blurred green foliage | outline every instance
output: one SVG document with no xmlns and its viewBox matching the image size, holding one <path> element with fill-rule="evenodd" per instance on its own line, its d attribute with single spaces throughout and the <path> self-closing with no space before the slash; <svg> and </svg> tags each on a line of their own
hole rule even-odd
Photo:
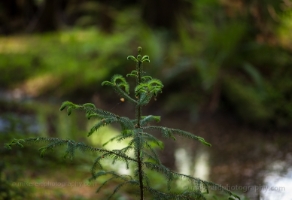
<svg viewBox="0 0 292 200">
<path fill-rule="evenodd" d="M 258 7 L 257 3 L 245 3 L 233 4 L 230 0 L 223 3 L 213 0 L 208 1 L 197 1 L 193 3 L 194 20 L 187 24 L 189 31 L 182 27 L 180 28 L 181 49 L 185 49 L 184 56 L 184 60 L 188 59 L 190 67 L 185 67 L 191 74 L 185 74 L 187 80 L 197 79 L 200 81 L 188 81 L 197 92 L 193 93 L 189 90 L 190 96 L 198 106 L 196 108 L 206 111 L 226 110 L 232 113 L 240 120 L 258 127 L 270 129 L 271 128 L 291 128 L 291 109 L 292 101 L 290 93 L 292 90 L 291 84 L 292 68 L 291 49 L 279 42 L 286 39 L 286 43 L 292 41 L 287 38 L 288 30 L 292 31 L 287 22 L 291 18 L 291 5 L 281 9 L 277 3 L 271 1 L 267 2 L 267 7 Z M 202 95 L 202 98 L 192 97 L 194 95 L 198 96 Z M 183 89 L 186 85 L 183 85 L 178 91 Z M 281 34 L 277 34 L 279 29 Z M 253 12 L 248 9 L 254 9 Z M 275 19 L 275 17 L 282 17 Z"/>
<path fill-rule="evenodd" d="M 119 35 L 107 36 L 94 30 L 62 32 L 50 34 L 29 36 L 20 36 L 20 38 L 2 38 L 2 42 L 7 42 L 7 48 L 4 47 L 0 56 L 0 62 L 1 70 L 5 72 L 1 76 L 1 85 L 6 86 L 14 85 L 18 83 L 22 83 L 26 81 L 33 80 L 38 77 L 48 77 L 48 81 L 50 85 L 44 85 L 46 90 L 36 92 L 44 93 L 51 89 L 59 88 L 57 94 L 69 93 L 79 88 L 85 88 L 108 74 L 115 65 L 124 65 L 118 61 L 120 57 L 124 57 L 123 55 L 115 54 L 119 48 L 123 47 L 129 38 L 123 37 L 122 33 Z M 9 44 L 13 42 L 17 42 L 21 49 L 17 53 L 17 48 Z M 12 46 L 10 53 L 9 45 Z"/>
<path fill-rule="evenodd" d="M 30 194 L 31 192 L 30 188 L 22 185 L 19 186 L 12 183 L 14 183 L 18 180 L 21 173 L 18 168 L 15 168 L 15 167 L 9 170 L 7 170 L 4 162 L 2 160 L 0 163 L 0 199 L 6 200 L 19 200 L 23 199 L 30 198 Z"/>
<path fill-rule="evenodd" d="M 14 102 L 6 102 L 0 101 L 0 108 L 1 112 L 0 119 L 0 155 L 1 159 L 0 164 L 0 199 L 6 200 L 38 199 L 42 198 L 47 199 L 92 199 L 86 198 L 76 192 L 72 193 L 62 189 L 62 187 L 54 187 L 50 193 L 46 192 L 48 189 L 45 184 L 49 182 L 56 183 L 74 183 L 76 180 L 84 180 L 84 183 L 81 181 L 79 185 L 86 185 L 86 179 L 79 179 L 88 176 L 87 172 L 90 167 L 92 155 L 85 155 L 79 152 L 76 155 L 76 159 L 72 160 L 65 159 L 57 153 L 63 149 L 61 149 L 51 154 L 40 155 L 39 149 L 43 145 L 28 145 L 27 147 L 11 149 L 5 148 L 4 142 L 17 138 L 43 136 L 60 137 L 66 138 L 67 137 L 78 139 L 81 135 L 80 126 L 82 126 L 82 120 L 77 120 L 77 115 L 71 119 L 62 115 L 52 115 L 58 108 L 48 104 L 33 102 L 18 103 Z M 37 186 L 38 183 L 43 185 L 45 186 Z M 74 188 L 78 190 L 78 185 Z M 74 187 L 68 187 L 69 190 Z M 92 189 L 89 185 L 87 188 Z M 94 188 L 92 192 L 94 196 Z"/>
</svg>

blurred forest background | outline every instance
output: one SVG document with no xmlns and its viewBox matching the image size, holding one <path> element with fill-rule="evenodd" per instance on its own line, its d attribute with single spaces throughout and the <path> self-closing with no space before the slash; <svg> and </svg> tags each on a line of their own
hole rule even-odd
<svg viewBox="0 0 292 200">
<path fill-rule="evenodd" d="M 151 103 L 150 108 L 170 116 L 185 116 L 193 124 L 205 116 L 228 116 L 242 125 L 262 132 L 281 131 L 287 135 L 292 131 L 292 1 L 286 0 L 118 0 L 0 0 L 0 8 L 0 131 L 19 133 L 24 131 L 30 133 L 36 129 L 30 125 L 20 125 L 11 111 L 27 115 L 38 113 L 38 120 L 49 123 L 47 135 L 52 136 L 54 132 L 64 130 L 63 126 L 55 128 L 54 118 L 61 100 L 69 100 L 75 102 L 93 102 L 97 104 L 112 103 L 111 109 L 120 101 L 117 96 L 101 87 L 101 82 L 116 73 L 125 74 L 130 72 L 135 66 L 125 58 L 129 55 L 136 55 L 138 45 L 143 47 L 143 53 L 150 56 L 151 64 L 145 64 L 146 73 L 162 80 L 165 86 L 163 92 L 155 103 Z M 40 105 L 39 102 L 50 102 L 58 106 L 54 107 Z M 35 119 L 25 118 L 23 124 L 30 123 Z"/>
<path fill-rule="evenodd" d="M 111 74 L 128 72 L 133 66 L 124 59 L 127 55 L 134 54 L 138 45 L 143 46 L 145 54 L 149 54 L 152 62 L 148 72 L 162 79 L 165 84 L 164 104 L 168 109 L 191 110 L 193 114 L 222 111 L 232 113 L 236 118 L 256 126 L 271 128 L 291 128 L 292 112 L 292 59 L 291 55 L 292 27 L 292 3 L 288 0 L 279 1 L 269 0 L 250 1 L 246 0 L 199 0 L 195 1 L 179 0 L 170 1 L 162 0 L 122 0 L 118 1 L 70 0 L 2 0 L 0 4 L 0 44 L 1 89 L 13 89 L 33 97 L 46 96 L 62 97 L 70 95 L 77 97 L 85 97 L 99 90 L 100 82 Z"/>
</svg>

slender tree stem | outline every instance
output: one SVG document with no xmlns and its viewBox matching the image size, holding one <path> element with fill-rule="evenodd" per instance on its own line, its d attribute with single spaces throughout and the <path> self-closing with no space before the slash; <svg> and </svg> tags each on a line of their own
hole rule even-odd
<svg viewBox="0 0 292 200">
<path fill-rule="evenodd" d="M 143 200 L 144 199 L 144 195 L 143 186 L 144 188 L 143 184 L 143 180 L 142 165 L 142 160 L 140 154 L 141 150 L 139 149 L 137 157 L 138 161 L 138 168 L 139 178 L 140 194 L 140 200 Z"/>
<path fill-rule="evenodd" d="M 144 189 L 143 180 L 142 163 L 143 161 L 141 155 L 141 150 L 142 152 L 141 145 L 140 145 L 137 152 L 138 168 L 139 183 L 140 189 L 140 200 L 143 200 L 144 198 L 144 192 L 143 187 Z M 141 124 L 140 124 L 142 113 L 142 108 L 140 104 L 139 106 L 140 98 L 140 94 L 138 97 L 138 101 L 136 107 L 136 111 L 137 127 L 135 128 L 139 129 L 141 128 Z M 143 63 L 139 60 L 137 64 L 137 69 L 138 75 L 136 83 L 138 86 L 141 82 L 142 64 Z M 142 133 L 137 133 L 140 134 Z"/>
</svg>

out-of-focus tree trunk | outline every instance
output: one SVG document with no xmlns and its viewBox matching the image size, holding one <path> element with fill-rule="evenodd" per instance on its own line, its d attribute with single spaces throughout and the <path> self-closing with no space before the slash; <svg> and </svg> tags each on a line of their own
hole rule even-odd
<svg viewBox="0 0 292 200">
<path fill-rule="evenodd" d="M 164 28 L 170 30 L 176 30 L 178 21 L 178 18 L 183 11 L 185 7 L 185 2 L 181 0 L 170 0 L 172 1 L 166 0 L 142 0 L 142 17 L 147 24 L 154 28 Z"/>
<path fill-rule="evenodd" d="M 42 4 L 38 14 L 34 20 L 32 21 L 27 30 L 29 32 L 45 32 L 57 30 L 61 27 L 61 14 L 60 9 L 62 4 L 62 0 L 44 0 L 43 4 Z"/>
<path fill-rule="evenodd" d="M 0 3 L 0 34 L 9 34 L 17 32 L 22 32 L 33 17 L 37 9 L 37 7 L 34 1 L 35 0 L 27 0 L 23 1 L 13 0 L 1 0 Z"/>
</svg>

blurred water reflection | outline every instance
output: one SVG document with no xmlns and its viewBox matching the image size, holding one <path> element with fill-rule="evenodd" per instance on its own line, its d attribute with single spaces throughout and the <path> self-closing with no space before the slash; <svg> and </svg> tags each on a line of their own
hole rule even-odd
<svg viewBox="0 0 292 200">
<path fill-rule="evenodd" d="M 276 161 L 272 163 L 271 164 L 272 171 L 266 174 L 265 178 L 264 179 L 264 184 L 265 188 L 261 191 L 261 199 L 264 200 L 277 200 L 275 199 L 284 200 L 291 200 L 292 198 L 292 167 L 290 166 L 286 166 L 287 164 L 286 162 L 280 161 Z M 284 169 L 285 173 L 281 173 Z"/>
</svg>

